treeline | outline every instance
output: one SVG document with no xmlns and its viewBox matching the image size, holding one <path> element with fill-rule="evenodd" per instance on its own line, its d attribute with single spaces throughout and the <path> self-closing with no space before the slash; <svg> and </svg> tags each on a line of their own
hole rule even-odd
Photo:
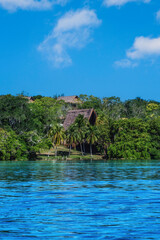
<svg viewBox="0 0 160 240">
<path fill-rule="evenodd" d="M 48 134 L 51 128 L 56 125 L 61 123 L 61 118 L 63 118 L 69 108 L 64 102 L 59 102 L 54 98 L 38 96 L 34 97 L 35 101 L 30 104 L 30 100 L 22 95 L 15 96 L 9 95 L 0 96 L 0 160 L 26 159 L 31 159 L 36 158 L 37 153 L 42 149 L 48 149 L 52 147 L 51 139 Z"/>
<path fill-rule="evenodd" d="M 90 125 L 88 121 L 83 116 L 79 115 L 75 121 L 66 132 L 62 125 L 65 118 L 67 111 L 73 108 L 71 104 L 66 103 L 63 101 L 58 101 L 56 96 L 52 97 L 34 96 L 32 98 L 33 102 L 30 102 L 27 98 L 22 95 L 15 96 L 9 95 L 0 96 L 0 160 L 29 159 L 36 158 L 38 152 L 42 149 L 49 149 L 54 146 L 57 154 L 57 146 L 64 143 L 68 145 L 70 154 L 72 148 L 78 145 L 83 156 L 87 150 L 85 146 L 89 146 L 90 153 L 97 153 L 101 154 L 107 159 L 160 159 L 160 103 L 155 101 L 148 101 L 138 98 L 122 102 L 118 97 L 103 98 L 103 99 L 93 96 L 79 95 L 81 101 L 77 108 L 87 109 L 94 108 L 97 114 L 97 120 L 95 126 Z"/>
</svg>

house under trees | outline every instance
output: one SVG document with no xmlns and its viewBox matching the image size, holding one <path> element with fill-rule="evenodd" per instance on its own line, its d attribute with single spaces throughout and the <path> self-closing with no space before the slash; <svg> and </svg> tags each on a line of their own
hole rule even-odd
<svg viewBox="0 0 160 240">
<path fill-rule="evenodd" d="M 59 101 L 62 100 L 66 103 L 68 103 L 72 105 L 74 107 L 76 107 L 78 103 L 79 105 L 81 102 L 81 101 L 78 96 L 61 96 L 60 98 L 59 96 L 57 100 Z"/>
<path fill-rule="evenodd" d="M 64 129 L 67 130 L 75 121 L 78 116 L 79 115 L 85 116 L 83 117 L 89 120 L 87 121 L 89 121 L 91 125 L 95 125 L 96 120 L 97 116 L 96 111 L 95 113 L 94 109 L 79 109 L 77 110 L 72 110 L 68 111 L 66 118 L 63 124 Z"/>
</svg>

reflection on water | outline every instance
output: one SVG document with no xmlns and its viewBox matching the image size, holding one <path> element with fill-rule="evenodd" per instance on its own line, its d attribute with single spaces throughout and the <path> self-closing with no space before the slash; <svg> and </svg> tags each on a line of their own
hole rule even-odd
<svg viewBox="0 0 160 240">
<path fill-rule="evenodd" d="M 66 239 L 117 239 L 121 240 L 138 239 L 160 239 L 160 161 L 87 161 L 72 162 L 38 161 L 36 162 L 0 162 L 0 239 Z"/>
</svg>

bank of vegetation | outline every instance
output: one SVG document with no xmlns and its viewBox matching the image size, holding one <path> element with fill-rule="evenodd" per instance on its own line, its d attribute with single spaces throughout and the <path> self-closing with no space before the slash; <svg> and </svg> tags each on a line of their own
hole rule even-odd
<svg viewBox="0 0 160 240">
<path fill-rule="evenodd" d="M 73 124 L 65 131 L 62 124 L 66 116 L 67 112 L 73 108 L 72 104 L 66 103 L 62 100 L 58 101 L 56 97 L 51 97 L 35 96 L 31 98 L 35 101 L 31 102 L 21 94 L 16 96 L 8 95 L 0 96 L 0 160 L 11 160 L 36 159 L 38 154 L 42 152 L 49 152 L 52 148 L 57 157 L 59 146 L 65 144 L 64 156 L 70 157 L 74 148 L 83 157 L 87 153 L 91 155 L 98 154 L 107 159 L 160 159 L 160 103 L 155 101 L 148 101 L 138 98 L 122 102 L 119 97 L 106 97 L 102 99 L 94 96 L 79 95 L 81 102 L 75 106 L 78 109 L 87 109 L 94 108 L 97 114 L 96 124 L 93 126 L 81 115 L 78 116 Z M 63 157 L 63 150 L 61 153 Z"/>
</svg>

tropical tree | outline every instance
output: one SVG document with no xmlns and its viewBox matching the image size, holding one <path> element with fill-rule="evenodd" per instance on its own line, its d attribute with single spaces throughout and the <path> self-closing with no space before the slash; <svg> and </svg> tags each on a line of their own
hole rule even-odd
<svg viewBox="0 0 160 240">
<path fill-rule="evenodd" d="M 33 122 L 32 113 L 30 110 L 29 104 L 27 99 L 24 97 L 20 95 L 21 96 L 3 95 L 5 96 L 0 96 L 0 127 L 3 128 L 4 128 L 10 131 L 11 130 L 15 131 L 18 134 L 22 132 L 23 131 L 31 131 L 29 130 L 33 129 Z"/>
<path fill-rule="evenodd" d="M 150 159 L 150 152 L 152 148 L 151 139 L 151 138 L 148 132 L 149 128 L 149 124 L 140 119 L 136 119 L 135 118 L 131 119 L 122 119 L 118 121 L 113 122 L 111 127 L 112 143 L 109 147 L 108 150 L 108 157 L 111 159 L 115 158 L 118 159 Z"/>
<path fill-rule="evenodd" d="M 108 97 L 103 98 L 103 114 L 104 114 L 110 119 L 117 120 L 121 118 L 124 114 L 124 106 L 122 102 L 119 97 L 112 96 L 114 97 L 110 97 L 106 98 Z"/>
<path fill-rule="evenodd" d="M 148 121 L 149 124 L 149 128 L 148 132 L 151 138 L 152 149 L 150 150 L 150 154 L 152 159 L 160 159 L 160 117 L 156 117 L 158 118 L 154 118 Z"/>
<path fill-rule="evenodd" d="M 102 114 L 100 115 L 99 115 L 96 122 L 97 130 L 97 139 L 98 139 L 97 143 L 97 147 L 98 151 L 100 151 L 102 154 L 103 152 L 106 157 L 107 155 L 107 151 L 109 146 L 111 142 L 110 135 L 110 124 L 107 116 L 103 114 Z"/>
<path fill-rule="evenodd" d="M 102 104 L 101 99 L 92 95 L 89 96 L 81 94 L 79 97 L 82 102 L 82 105 L 81 103 L 80 108 L 86 109 L 90 108 L 94 108 L 97 112 L 98 111 L 102 110 Z"/>
<path fill-rule="evenodd" d="M 85 118 L 84 117 L 84 116 L 79 114 L 74 123 L 73 126 L 74 131 L 76 135 L 77 141 L 79 142 L 82 155 L 84 155 L 85 151 L 84 143 L 85 143 L 86 138 L 85 138 L 88 127 L 89 121 Z"/>
<path fill-rule="evenodd" d="M 72 124 L 66 132 L 66 141 L 69 145 L 69 155 L 70 157 L 71 149 L 73 144 L 77 145 L 80 141 L 80 135 L 75 126 L 73 125 Z"/>
<path fill-rule="evenodd" d="M 61 142 L 64 142 L 65 137 L 65 133 L 64 128 L 60 125 L 58 124 L 56 125 L 50 129 L 49 134 L 50 138 L 51 137 L 53 145 L 56 147 L 55 156 L 57 156 L 57 146 L 61 144 L 63 143 Z"/>
<path fill-rule="evenodd" d="M 89 145 L 90 143 L 90 152 L 92 158 L 93 153 L 92 149 L 93 143 L 94 145 L 97 141 L 98 140 L 97 135 L 97 127 L 95 126 L 89 125 L 88 128 L 88 132 L 87 130 L 86 137 L 87 137 L 86 140 Z"/>
<path fill-rule="evenodd" d="M 33 131 L 23 132 L 19 137 L 21 142 L 25 148 L 25 153 L 29 160 L 30 159 L 35 159 L 37 156 L 37 154 L 43 146 L 43 143 L 44 139 L 40 136 L 39 135 L 37 131 L 35 130 Z"/>
<path fill-rule="evenodd" d="M 160 114 L 160 107 L 158 103 L 156 102 L 152 102 L 148 103 L 148 104 L 146 108 L 147 112 L 147 118 L 149 118 L 149 119 L 158 117 Z"/>
<path fill-rule="evenodd" d="M 44 98 L 37 99 L 31 104 L 29 106 L 31 110 L 33 116 L 34 124 L 34 128 L 36 128 L 40 134 L 47 134 L 48 132 L 52 127 L 53 126 L 61 123 L 61 118 L 63 118 L 66 113 L 67 108 L 63 102 L 57 100 L 50 97 L 42 97 Z"/>
<path fill-rule="evenodd" d="M 136 99 L 128 100 L 124 102 L 125 116 L 123 117 L 130 118 L 134 118 L 145 119 L 147 114 L 146 112 L 146 108 L 148 103 L 147 101 L 142 99 L 138 97 Z"/>
<path fill-rule="evenodd" d="M 5 131 L 7 130 L 1 129 L 0 130 L 0 160 L 12 160 L 19 159 L 24 155 L 25 149 L 24 145 L 22 144 L 18 138 L 19 137 L 15 134 L 16 133 L 12 131 L 10 132 Z"/>
</svg>

